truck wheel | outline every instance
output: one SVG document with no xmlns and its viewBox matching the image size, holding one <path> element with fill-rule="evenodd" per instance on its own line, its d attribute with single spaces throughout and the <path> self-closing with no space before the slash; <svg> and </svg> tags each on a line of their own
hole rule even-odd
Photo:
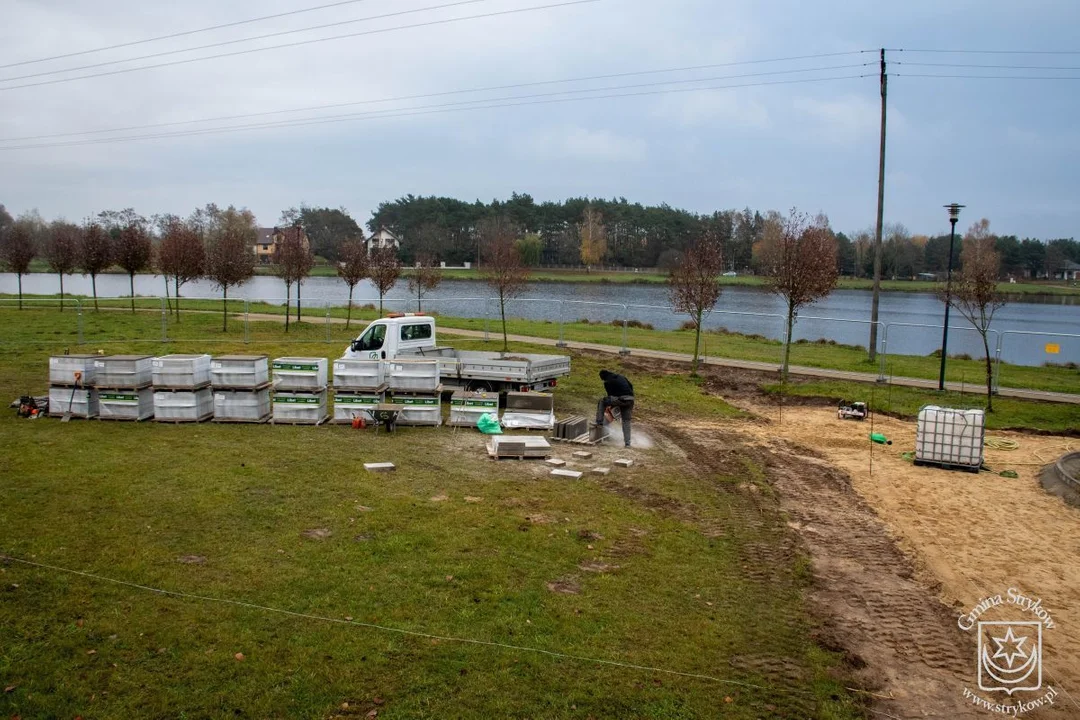
<svg viewBox="0 0 1080 720">
<path fill-rule="evenodd" d="M 495 389 L 490 381 L 478 381 L 474 380 L 467 382 L 466 389 L 471 392 L 494 392 Z"/>
</svg>

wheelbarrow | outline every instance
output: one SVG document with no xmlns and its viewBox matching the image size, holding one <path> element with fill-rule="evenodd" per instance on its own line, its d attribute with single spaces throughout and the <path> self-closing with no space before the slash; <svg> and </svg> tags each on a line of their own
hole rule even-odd
<svg viewBox="0 0 1080 720">
<path fill-rule="evenodd" d="M 389 404 L 378 404 L 370 412 L 375 421 L 380 424 L 384 425 L 386 432 L 390 433 L 395 431 L 399 414 L 405 409 L 403 405 Z"/>
</svg>

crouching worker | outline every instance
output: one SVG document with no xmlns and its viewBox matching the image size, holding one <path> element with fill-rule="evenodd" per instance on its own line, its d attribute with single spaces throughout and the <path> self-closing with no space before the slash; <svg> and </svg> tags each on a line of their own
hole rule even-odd
<svg viewBox="0 0 1080 720">
<path fill-rule="evenodd" d="M 624 442 L 626 447 L 631 447 L 631 428 L 632 414 L 635 400 L 633 386 L 625 376 L 602 369 L 599 374 L 605 388 L 606 396 L 601 399 L 598 404 L 596 423 L 598 428 L 603 426 L 606 412 L 609 408 L 616 408 L 620 410 Z"/>
</svg>

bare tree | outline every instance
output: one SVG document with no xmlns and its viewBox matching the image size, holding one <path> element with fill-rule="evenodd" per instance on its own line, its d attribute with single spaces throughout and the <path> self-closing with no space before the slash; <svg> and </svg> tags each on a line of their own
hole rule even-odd
<svg viewBox="0 0 1080 720">
<path fill-rule="evenodd" d="M 223 211 L 211 205 L 208 209 L 209 231 L 207 237 L 207 275 L 223 292 L 223 331 L 227 331 L 227 289 L 243 284 L 254 275 L 256 261 L 253 249 L 256 237 L 255 220 L 251 212 L 245 209 L 238 210 L 231 206 Z"/>
<path fill-rule="evenodd" d="M 520 232 L 517 226 L 506 216 L 498 216 L 485 219 L 476 227 L 481 244 L 484 266 L 482 277 L 498 296 L 503 336 L 503 352 L 508 351 L 508 343 L 505 308 L 507 301 L 516 297 L 527 287 L 529 270 L 523 263 L 517 243 Z"/>
<path fill-rule="evenodd" d="M 417 312 L 422 312 L 422 299 L 427 292 L 434 289 L 442 282 L 442 270 L 432 255 L 423 254 L 418 256 L 416 266 L 409 275 L 408 282 L 409 292 L 417 296 Z"/>
<path fill-rule="evenodd" d="M 92 282 L 92 289 L 95 311 L 99 310 L 96 290 L 96 277 L 112 264 L 112 244 L 111 239 L 102 226 L 95 221 L 87 220 L 82 230 L 78 256 L 78 265 L 84 274 L 90 275 Z"/>
<path fill-rule="evenodd" d="M 784 298 L 787 311 L 787 330 L 781 373 L 787 377 L 793 327 L 800 309 L 828 296 L 836 286 L 838 275 L 836 257 L 837 245 L 835 237 L 828 225 L 828 218 L 821 214 L 813 219 L 793 208 L 787 217 L 774 216 L 767 220 L 761 248 L 762 265 L 766 276 L 766 288 Z"/>
<path fill-rule="evenodd" d="M 47 237 L 44 247 L 44 256 L 49 266 L 50 270 L 58 274 L 60 291 L 60 312 L 64 307 L 64 291 L 63 278 L 65 274 L 71 274 L 76 268 L 81 235 L 78 226 L 61 220 L 55 220 L 48 228 Z"/>
<path fill-rule="evenodd" d="M 153 254 L 153 247 L 148 228 L 146 219 L 133 213 L 124 218 L 124 223 L 119 227 L 114 240 L 113 260 L 129 274 L 129 279 L 131 298 L 131 311 L 135 313 L 134 275 L 150 266 Z"/>
<path fill-rule="evenodd" d="M 42 222 L 39 215 L 35 212 L 23 214 L 0 234 L 0 260 L 9 272 L 17 273 L 18 289 L 18 308 L 22 310 L 22 276 L 28 272 L 30 264 L 37 254 Z"/>
<path fill-rule="evenodd" d="M 591 271 L 591 266 L 600 262 L 606 253 L 607 249 L 607 232 L 603 222 L 602 214 L 589 205 L 584 211 L 579 229 L 580 251 L 581 262 L 586 266 L 587 272 Z"/>
<path fill-rule="evenodd" d="M 314 260 L 308 243 L 300 225 L 275 230 L 276 239 L 274 261 L 276 265 L 276 274 L 285 282 L 286 290 L 286 301 L 285 330 L 289 331 L 289 302 L 292 283 L 297 283 L 298 297 L 298 306 L 300 302 L 299 293 L 299 283 L 310 273 Z"/>
<path fill-rule="evenodd" d="M 374 249 L 369 258 L 369 276 L 379 295 L 379 314 L 383 313 L 383 298 L 396 283 L 401 275 L 401 264 L 394 248 L 390 247 Z"/>
<path fill-rule="evenodd" d="M 720 240 L 710 233 L 700 238 L 685 252 L 680 263 L 669 275 L 669 299 L 676 311 L 689 314 L 695 328 L 695 343 L 691 374 L 697 376 L 703 316 L 713 309 L 718 301 L 722 291 L 719 279 L 723 269 L 723 255 Z"/>
<path fill-rule="evenodd" d="M 998 290 L 998 279 L 1000 271 L 1000 256 L 996 249 L 996 237 L 990 233 L 988 220 L 984 218 L 972 225 L 963 240 L 963 248 L 961 252 L 961 268 L 953 282 L 951 292 L 947 297 L 944 289 L 939 290 L 939 297 L 945 302 L 951 301 L 952 306 L 971 323 L 982 339 L 984 347 L 988 412 L 992 412 L 992 359 L 989 349 L 988 334 L 991 322 L 997 310 L 1006 304 L 1005 296 Z"/>
<path fill-rule="evenodd" d="M 347 283 L 349 290 L 349 296 L 346 329 L 351 325 L 351 315 L 354 287 L 367 276 L 369 271 L 367 246 L 362 236 L 358 236 L 349 239 L 342 243 L 340 250 L 341 260 L 338 266 L 338 275 Z"/>
<path fill-rule="evenodd" d="M 166 291 L 170 277 L 174 283 L 175 295 L 175 314 L 178 321 L 180 317 L 180 292 L 181 286 L 202 276 L 206 268 L 206 252 L 199 224 L 194 220 L 186 221 L 174 216 L 166 215 L 159 219 L 159 230 L 161 237 L 157 250 L 157 268 L 166 279 Z"/>
</svg>

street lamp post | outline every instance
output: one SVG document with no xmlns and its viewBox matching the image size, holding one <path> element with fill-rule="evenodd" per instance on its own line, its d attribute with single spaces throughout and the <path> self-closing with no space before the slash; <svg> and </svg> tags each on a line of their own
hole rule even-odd
<svg viewBox="0 0 1080 720">
<path fill-rule="evenodd" d="M 951 304 L 951 281 L 953 266 L 953 259 L 955 236 L 955 230 L 960 211 L 965 206 L 955 203 L 944 206 L 948 211 L 951 228 L 950 235 L 946 291 L 945 296 L 945 307 L 939 378 L 939 391 L 945 391 L 945 379 L 950 308 Z"/>
</svg>

